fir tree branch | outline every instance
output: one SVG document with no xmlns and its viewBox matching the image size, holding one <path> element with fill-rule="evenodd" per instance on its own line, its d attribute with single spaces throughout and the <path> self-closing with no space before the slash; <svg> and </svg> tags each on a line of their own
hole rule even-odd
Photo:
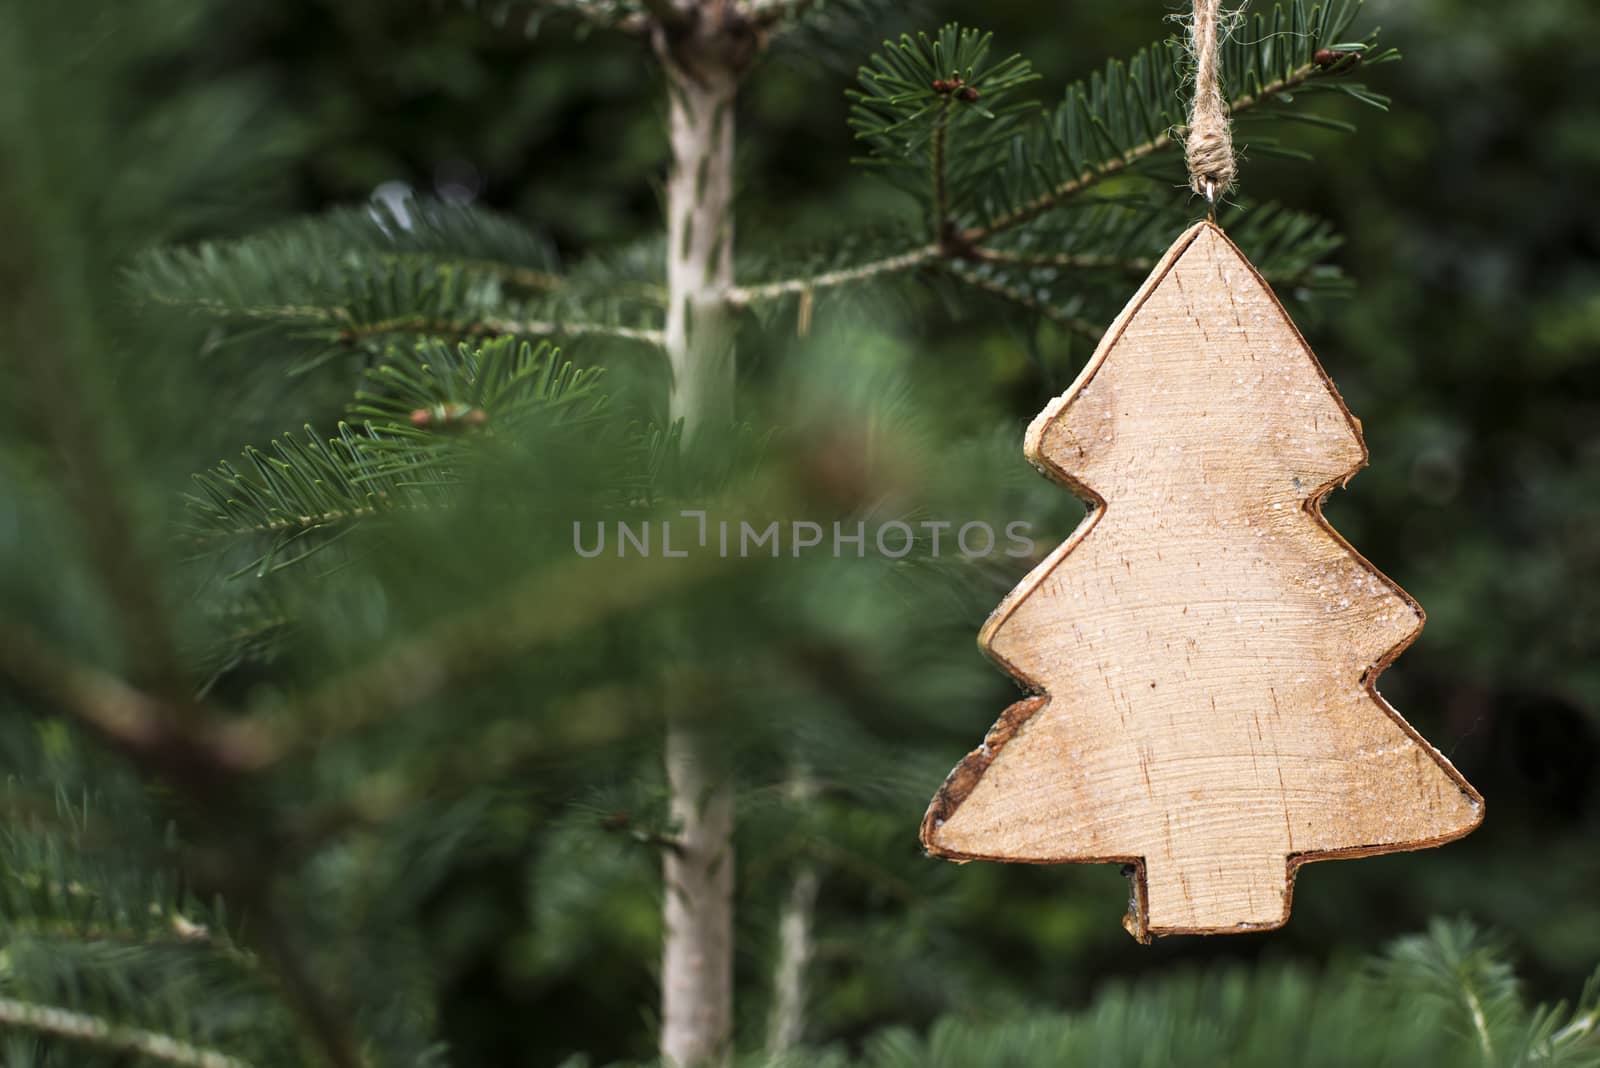
<svg viewBox="0 0 1600 1068">
<path fill-rule="evenodd" d="M 124 473 L 106 432 L 107 412 L 99 409 L 97 391 L 86 387 L 95 339 L 88 310 L 94 305 L 86 291 L 57 291 L 46 279 L 62 280 L 63 274 L 39 269 L 50 259 L 34 246 L 33 221 L 22 216 L 19 204 L 8 203 L 0 221 L 8 240 L 0 248 L 0 275 L 12 290 L 7 315 L 0 318 L 0 368 L 19 391 L 34 401 L 17 412 L 37 424 L 35 433 L 52 455 L 52 478 L 77 516 L 80 537 L 113 609 L 113 622 L 130 657 L 154 686 L 171 697 L 182 693 L 183 674 L 167 623 L 164 600 L 148 557 L 129 535 L 136 527 L 123 492 Z"/>
<path fill-rule="evenodd" d="M 581 692 L 547 714 L 550 720 L 575 725 L 572 733 L 554 737 L 548 728 L 529 718 L 499 723 L 478 741 L 439 753 L 439 759 L 406 776 L 380 775 L 359 782 L 338 800 L 312 807 L 288 821 L 290 841 L 297 850 L 314 850 L 332 837 L 354 828 L 377 828 L 404 817 L 416 804 L 433 799 L 456 797 L 490 783 L 528 771 L 557 751 L 568 752 L 577 747 L 598 747 L 622 741 L 637 728 L 639 710 L 651 707 L 653 689 L 639 686 L 604 685 Z"/>
<path fill-rule="evenodd" d="M 1502 1051 L 1510 1063 L 1525 1063 L 1525 1059 L 1506 1047 L 1538 1040 L 1537 1032 L 1526 1030 L 1518 979 L 1501 955 L 1502 947 L 1464 921 L 1449 922 L 1434 920 L 1427 933 L 1398 940 L 1379 965 L 1379 974 L 1402 991 L 1446 1009 L 1452 1030 L 1477 1045 L 1485 1065 L 1499 1064 Z"/>
<path fill-rule="evenodd" d="M 1110 270 L 1139 275 L 1147 274 L 1154 265 L 1154 261 L 1145 257 L 1124 258 L 1072 253 L 1048 254 L 1031 254 L 977 246 L 966 253 L 966 258 L 984 262 L 1023 267 L 1052 267 L 1077 270 Z"/>
<path fill-rule="evenodd" d="M 380 516 L 436 510 L 449 504 L 475 459 L 484 459 L 491 427 L 522 435 L 539 433 L 545 446 L 563 442 L 593 447 L 606 397 L 597 390 L 599 371 L 576 369 L 552 348 L 503 338 L 477 346 L 451 346 L 433 339 L 408 350 L 392 347 L 386 359 L 371 369 L 333 438 L 322 438 L 311 429 L 277 438 L 268 449 L 246 448 L 241 463 L 225 462 L 195 476 L 198 492 L 190 495 L 190 539 L 198 548 L 243 539 L 259 542 L 260 551 L 240 572 L 254 568 L 261 574 L 300 562 L 363 522 Z M 637 437 L 612 441 L 604 461 L 631 464 L 644 446 Z"/>
<path fill-rule="evenodd" d="M 1126 173 L 1173 145 L 1182 135 L 1183 72 L 1187 64 L 1182 44 L 1170 38 L 1069 86 L 1061 103 L 1041 113 L 1033 101 L 1014 99 L 1015 90 L 1036 78 L 1027 62 L 1016 56 L 990 64 L 990 35 L 952 25 L 935 34 L 905 35 L 869 58 L 853 91 L 850 125 L 871 150 L 865 163 L 931 210 L 936 205 L 966 228 L 947 236 L 935 214 L 933 239 L 960 251 L 983 244 L 989 238 L 1024 226 L 1113 176 Z M 1327 89 L 1382 108 L 1386 100 L 1355 83 L 1319 80 L 1320 75 L 1343 75 L 1358 63 L 1375 64 L 1394 57 L 1392 52 L 1377 52 L 1373 39 L 1340 44 L 1360 1 L 1327 5 L 1288 0 L 1259 15 L 1223 49 L 1224 74 L 1233 91 L 1231 111 L 1276 117 L 1283 109 L 1260 106 L 1282 100 L 1299 87 Z M 946 182 L 929 181 L 930 164 L 942 151 L 946 159 Z M 949 144 L 940 145 L 940 132 L 948 124 Z M 1271 149 L 1270 140 L 1256 140 L 1258 149 Z"/>
<path fill-rule="evenodd" d="M 119 1025 L 87 1013 L 31 1003 L 8 997 L 0 997 L 0 1024 L 53 1037 L 62 1038 L 109 1050 L 122 1055 L 145 1058 L 164 1064 L 195 1068 L 251 1068 L 250 1063 L 217 1050 L 196 1045 L 164 1034 Z"/>
<path fill-rule="evenodd" d="M 151 294 L 149 299 L 159 303 L 211 313 L 218 316 L 290 324 L 316 324 L 334 327 L 333 336 L 345 344 L 393 334 L 425 334 L 471 338 L 486 338 L 507 336 L 580 338 L 597 336 L 638 342 L 658 347 L 665 345 L 662 331 L 593 322 L 491 317 L 460 319 L 441 319 L 417 314 L 364 322 L 348 307 L 299 304 L 232 306 L 220 301 L 175 299 L 162 294 Z"/>
<path fill-rule="evenodd" d="M 550 290 L 564 285 L 555 252 L 541 236 L 513 218 L 486 210 L 427 199 L 398 202 L 374 202 L 335 209 L 323 215 L 238 239 L 153 251 L 139 258 L 126 273 L 136 291 L 154 297 L 214 296 L 230 305 L 250 303 L 249 294 L 303 291 L 320 294 L 325 284 L 351 268 L 369 275 L 374 267 L 409 266 L 437 275 L 488 274 L 527 288 Z"/>
<path fill-rule="evenodd" d="M 964 259 L 1020 266 L 1050 266 L 1069 269 L 1100 270 L 1108 269 L 1139 273 L 1148 272 L 1154 261 L 1142 258 L 1127 259 L 1069 254 L 1033 256 L 985 247 L 962 248 L 929 244 L 854 266 L 827 271 L 816 275 L 734 288 L 729 295 L 730 304 L 741 307 L 871 280 L 888 275 L 912 271 L 927 265 Z"/>
<path fill-rule="evenodd" d="M 310 1027 L 335 1068 L 369 1068 L 359 1051 L 358 1037 L 349 1030 L 350 1016 L 312 975 L 290 933 L 269 903 L 264 900 L 259 902 L 264 920 L 268 950 L 290 1001 Z"/>
<path fill-rule="evenodd" d="M 106 673 L 68 661 L 26 629 L 15 625 L 0 623 L 0 670 L 20 685 L 52 701 L 103 736 L 131 749 L 144 748 L 161 733 L 159 725 L 165 714 L 160 702 Z"/>
<path fill-rule="evenodd" d="M 1595 1032 L 1600 1025 L 1600 1005 L 1596 1005 L 1587 1012 L 1577 1016 L 1553 1035 L 1550 1041 L 1552 1046 L 1559 1047 L 1581 1040 Z"/>
<path fill-rule="evenodd" d="M 986 224 L 968 229 L 961 236 L 967 243 L 976 245 L 997 234 L 1029 223 L 1103 181 L 1120 173 L 1132 165 L 1169 148 L 1176 143 L 1171 131 L 1159 135 L 1127 151 L 1117 158 L 1058 185 L 1027 204 Z"/>
<path fill-rule="evenodd" d="M 203 946 L 215 952 L 217 956 L 249 972 L 259 970 L 259 961 L 255 954 L 228 941 L 214 938 L 206 926 L 192 921 L 177 912 L 171 912 L 166 930 L 154 935 L 151 931 L 103 923 L 82 923 L 64 918 L 8 916 L 4 922 L 8 939 L 25 938 L 41 941 L 50 940 L 61 943 L 110 942 L 128 946 Z"/>
<path fill-rule="evenodd" d="M 1475 1033 L 1483 1054 L 1485 1066 L 1492 1065 L 1496 1062 L 1493 1040 L 1482 1004 L 1470 980 L 1462 983 L 1462 993 Z"/>
<path fill-rule="evenodd" d="M 933 220 L 936 234 L 942 239 L 948 224 L 949 207 L 948 168 L 947 158 L 948 154 L 949 120 L 953 97 L 946 94 L 939 105 L 939 111 L 935 120 L 930 164 L 933 193 Z"/>
<path fill-rule="evenodd" d="M 701 554 L 687 560 L 629 559 L 609 563 L 602 578 L 588 561 L 520 580 L 499 597 L 445 619 L 415 636 L 397 642 L 370 661 L 323 685 L 294 708 L 294 714 L 267 721 L 232 721 L 221 728 L 226 751 L 251 768 L 262 769 L 332 737 L 357 731 L 426 700 L 511 658 L 552 643 L 613 616 L 652 604 L 659 598 L 703 582 L 727 562 Z M 550 612 L 549 605 L 569 606 L 559 613 Z"/>
<path fill-rule="evenodd" d="M 442 320 L 421 316 L 407 316 L 367 323 L 353 324 L 354 317 L 345 309 L 335 309 L 336 316 L 353 323 L 338 334 L 340 341 L 352 342 L 390 334 L 422 334 L 477 338 L 510 336 L 533 337 L 562 337 L 572 339 L 587 337 L 606 337 L 643 343 L 660 348 L 665 344 L 663 331 L 581 321 L 523 320 L 493 317 L 465 320 Z"/>
<path fill-rule="evenodd" d="M 773 301 L 934 266 L 965 276 L 964 265 L 983 265 L 1001 272 L 1049 271 L 1042 284 L 1051 289 L 1069 282 L 1068 274 L 1119 272 L 1142 278 L 1152 267 L 1171 233 L 1189 222 L 1187 210 L 1164 200 L 1106 200 L 1064 216 L 1058 225 L 1022 229 L 983 245 L 963 246 L 961 235 L 950 235 L 941 243 L 919 245 L 888 255 L 879 254 L 858 264 L 819 270 L 815 274 L 742 287 L 732 295 L 741 306 Z M 1331 293 L 1340 292 L 1341 275 L 1323 262 L 1342 242 L 1326 221 L 1270 204 L 1239 204 L 1224 211 L 1224 225 L 1275 288 L 1305 287 Z M 1109 254 L 1070 252 L 1078 247 L 1111 250 Z"/>
<path fill-rule="evenodd" d="M 169 704 L 143 692 L 110 674 L 67 658 L 25 628 L 0 623 L 0 673 L 47 700 L 124 753 L 183 781 L 208 781 L 219 773 L 240 770 L 242 755 L 193 725 L 179 727 Z"/>
<path fill-rule="evenodd" d="M 1124 152 L 1118 157 L 1069 179 L 1024 205 L 989 222 L 966 230 L 961 236 L 966 243 L 976 246 L 997 234 L 1020 227 L 1061 206 L 1073 198 L 1140 162 L 1180 143 L 1184 132 L 1178 129 L 1164 132 Z M 1298 68 L 1285 77 L 1264 85 L 1259 92 L 1239 95 L 1229 102 L 1230 114 L 1237 116 L 1299 87 L 1324 71 L 1313 62 Z"/>
<path fill-rule="evenodd" d="M 328 323 L 348 320 L 350 316 L 347 310 L 340 308 L 329 308 L 306 304 L 257 304 L 233 306 L 221 301 L 205 299 L 178 299 L 162 294 L 152 294 L 147 298 L 157 304 L 194 310 L 219 316 L 239 319 L 296 323 Z"/>
<path fill-rule="evenodd" d="M 432 201 L 407 201 L 401 204 L 376 203 L 333 211 L 323 216 L 240 239 L 148 253 L 127 270 L 127 280 L 140 299 L 241 324 L 275 326 L 316 350 L 303 369 L 339 354 L 337 346 L 423 331 L 469 338 L 509 334 L 544 337 L 613 337 L 660 346 L 659 322 L 665 302 L 650 247 L 625 249 L 616 254 L 591 258 L 576 276 L 563 273 L 556 254 L 540 236 L 512 218 Z"/>
<path fill-rule="evenodd" d="M 806 292 L 838 287 L 884 275 L 912 270 L 937 260 L 943 251 L 937 244 L 929 244 L 866 263 L 824 272 L 816 275 L 736 288 L 729 291 L 728 301 L 736 307 L 798 295 Z"/>
<path fill-rule="evenodd" d="M 488 274 L 521 288 L 543 291 L 556 291 L 568 285 L 568 279 L 557 273 L 492 259 L 469 257 L 448 261 L 463 272 Z M 409 251 L 379 254 L 375 257 L 381 261 L 418 266 L 441 266 L 438 257 L 421 252 Z"/>
<path fill-rule="evenodd" d="M 789 49 L 791 54 L 809 65 L 852 72 L 859 64 L 859 49 L 862 42 L 880 39 L 891 28 L 924 21 L 930 16 L 927 0 L 739 0 L 744 4 L 749 20 L 772 46 Z"/>
<path fill-rule="evenodd" d="M 260 734 L 246 722 L 232 721 L 216 732 L 196 726 L 179 733 L 173 729 L 161 703 L 95 669 L 69 662 L 24 630 L 0 625 L 0 671 L 54 699 L 65 710 L 144 764 L 166 773 L 198 796 L 204 796 L 218 773 L 260 764 Z M 171 1064 L 218 1068 L 239 1068 L 244 1062 L 152 1032 L 120 1027 L 91 1016 L 0 998 L 0 1021 L 145 1056 Z M 289 945 L 286 933 L 271 921 L 270 912 L 261 901 L 277 969 L 299 1009 L 313 1027 L 337 1068 L 362 1068 L 355 1045 Z"/>
<path fill-rule="evenodd" d="M 1147 275 L 1154 266 L 1154 260 L 1143 257 L 1122 258 L 1072 254 L 1028 254 L 981 247 L 968 251 L 965 259 L 1014 267 L 1031 268 L 1055 268 L 1086 271 L 1103 270 L 1123 273 L 1139 277 Z M 1289 273 L 1262 271 L 1263 277 L 1275 288 L 1285 289 L 1320 281 L 1313 268 Z"/>
<path fill-rule="evenodd" d="M 1103 332 L 1101 328 L 1079 317 L 1066 315 L 1018 287 L 1007 284 L 997 279 L 983 278 L 963 271 L 951 271 L 950 276 L 968 285 L 1036 313 L 1062 328 L 1097 343 Z"/>
</svg>

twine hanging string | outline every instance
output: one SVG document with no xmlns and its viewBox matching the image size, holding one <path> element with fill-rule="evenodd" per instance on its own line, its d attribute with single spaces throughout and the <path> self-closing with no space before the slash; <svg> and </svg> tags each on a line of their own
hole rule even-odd
<svg viewBox="0 0 1600 1068">
<path fill-rule="evenodd" d="M 1191 185 L 1195 192 L 1205 198 L 1214 216 L 1216 201 L 1233 186 L 1236 174 L 1230 119 L 1220 84 L 1220 56 L 1218 42 L 1221 0 L 1193 0 L 1193 18 L 1190 27 L 1190 45 L 1195 65 L 1194 92 L 1185 147 Z"/>
</svg>

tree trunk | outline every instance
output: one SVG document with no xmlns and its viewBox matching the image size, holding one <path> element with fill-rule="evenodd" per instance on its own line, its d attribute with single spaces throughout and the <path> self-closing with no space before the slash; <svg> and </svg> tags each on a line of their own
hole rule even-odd
<svg viewBox="0 0 1600 1068">
<path fill-rule="evenodd" d="M 766 1048 L 771 1056 L 781 1055 L 799 1045 L 804 1036 L 807 995 L 807 973 L 813 953 L 813 918 L 820 881 L 818 870 L 808 864 L 798 871 L 780 920 L 778 961 L 774 970 L 773 1001 Z"/>
<path fill-rule="evenodd" d="M 733 414 L 734 358 L 726 293 L 733 287 L 733 208 L 734 103 L 737 87 L 737 72 L 700 62 L 684 67 L 668 58 L 669 128 L 673 160 L 667 188 L 668 235 L 666 348 L 672 370 L 671 417 L 685 420 L 685 435 L 730 422 Z"/>
<path fill-rule="evenodd" d="M 735 375 L 732 329 L 726 297 L 733 284 L 733 214 L 734 102 L 740 77 L 760 43 L 737 7 L 725 0 L 681 0 L 656 30 L 655 45 L 667 73 L 672 161 L 667 187 L 668 309 L 665 338 L 672 374 L 671 417 L 683 420 L 685 437 L 732 425 Z M 734 869 L 732 781 L 724 762 L 696 727 L 684 724 L 669 707 L 666 746 L 671 815 L 678 828 L 676 848 L 665 852 L 660 1052 L 666 1064 L 685 1067 L 724 1063 L 731 1051 Z"/>
<path fill-rule="evenodd" d="M 669 721 L 666 742 L 666 759 L 673 820 L 678 827 L 677 846 L 664 854 L 664 934 L 662 976 L 661 1056 L 666 1064 L 691 1068 L 724 1063 L 731 1048 L 734 866 L 732 789 L 722 762 L 713 758 L 703 737 L 692 727 Z"/>
</svg>

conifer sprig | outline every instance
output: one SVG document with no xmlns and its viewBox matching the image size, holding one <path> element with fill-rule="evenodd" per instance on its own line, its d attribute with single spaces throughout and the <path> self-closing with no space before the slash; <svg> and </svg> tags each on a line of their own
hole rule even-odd
<svg viewBox="0 0 1600 1068">
<path fill-rule="evenodd" d="M 0 997 L 0 1026 L 66 1040 L 109 1051 L 123 1057 L 137 1057 L 154 1063 L 190 1068 L 253 1068 L 249 1062 L 218 1050 L 205 1047 L 162 1033 L 126 1026 L 83 1012 L 8 998 Z"/>
<path fill-rule="evenodd" d="M 1441 1015 L 1442 1023 L 1474 1051 L 1474 1060 L 1488 1068 L 1504 1065 L 1600 1066 L 1600 972 L 1592 977 L 1573 1006 L 1560 1003 L 1529 1007 L 1502 940 L 1487 935 L 1466 921 L 1434 920 L 1426 933 L 1399 939 L 1374 967 L 1380 980 Z"/>
<path fill-rule="evenodd" d="M 774 315 L 791 301 L 863 301 L 861 290 L 876 282 L 875 299 L 884 299 L 884 283 L 920 272 L 926 277 L 951 279 L 1039 315 L 1086 339 L 1097 339 L 1112 314 L 1126 299 L 1128 287 L 1147 274 L 1175 234 L 1191 221 L 1183 206 L 1159 195 L 1102 198 L 994 238 L 960 256 L 947 256 L 933 244 L 878 260 L 827 268 L 807 277 L 752 284 L 736 291 L 735 300 Z M 1326 259 L 1342 241 L 1327 221 L 1271 203 L 1223 209 L 1219 216 L 1233 238 L 1277 289 L 1294 298 L 1335 297 L 1348 293 L 1348 281 Z"/>
<path fill-rule="evenodd" d="M 1186 52 L 1174 37 L 1067 88 L 1063 101 L 1051 110 L 1015 98 L 1015 91 L 1038 77 L 1020 57 L 990 62 L 991 36 L 950 26 L 935 38 L 903 36 L 873 56 L 852 93 L 852 127 L 870 149 L 867 165 L 923 204 L 929 230 L 912 240 L 815 273 L 748 284 L 734 291 L 736 303 L 754 303 L 835 288 L 938 265 L 973 278 L 965 263 L 1013 260 L 1003 243 L 1053 223 L 1062 209 L 1118 175 L 1145 174 L 1181 140 Z M 1388 61 L 1397 54 L 1378 48 L 1374 36 L 1354 43 L 1341 40 L 1361 8 L 1360 0 L 1290 1 L 1254 18 L 1228 39 L 1223 50 L 1224 75 L 1234 116 L 1309 122 L 1344 130 L 1349 124 L 1292 108 L 1296 93 L 1319 91 L 1341 94 L 1377 108 L 1388 100 L 1347 77 L 1352 69 Z M 1100 247 L 1062 243 L 1051 250 L 1059 270 L 1099 269 Z M 1246 150 L 1262 154 L 1301 155 L 1277 141 L 1269 125 L 1246 139 Z M 1270 213 L 1285 234 L 1317 228 L 1309 219 L 1290 224 L 1276 211 Z M 1148 209 L 1172 216 L 1171 196 L 1147 199 Z M 1013 288 L 980 275 L 990 288 Z M 1054 305 L 1031 294 L 1028 303 Z M 1079 259 L 1079 247 L 1096 251 Z"/>
<path fill-rule="evenodd" d="M 0 1026 L 9 1036 L 33 1035 L 48 1047 L 71 1051 L 71 1064 L 127 1063 L 232 1066 L 293 1058 L 298 1042 L 292 1021 L 260 959 L 236 937 L 243 926 L 220 899 L 200 900 L 176 863 L 184 844 L 143 805 L 142 787 L 121 768 L 91 760 L 68 772 L 73 744 L 61 721 L 45 720 L 38 740 L 40 763 L 55 771 L 44 784 L 14 777 L 4 786 L 8 812 L 0 838 L 0 924 L 5 928 Z M 70 791 L 61 781 L 79 777 L 97 784 Z"/>
<path fill-rule="evenodd" d="M 538 235 L 510 218 L 485 210 L 428 200 L 412 200 L 398 205 L 376 202 L 246 238 L 154 252 L 143 257 L 129 273 L 131 288 L 141 299 L 218 319 L 244 330 L 277 330 L 306 349 L 297 370 L 306 370 L 358 346 L 378 355 L 389 342 L 419 337 L 560 339 L 609 338 L 654 346 L 662 344 L 660 287 L 633 277 L 617 277 L 598 259 L 578 279 L 562 272 L 552 250 Z"/>
<path fill-rule="evenodd" d="M 451 490 L 471 471 L 485 434 L 514 432 L 532 420 L 577 440 L 591 439 L 605 404 L 597 372 L 576 369 L 551 348 L 503 338 L 475 347 L 428 341 L 408 349 L 392 348 L 384 362 L 371 370 L 333 438 L 321 439 L 312 428 L 276 439 L 267 451 L 248 447 L 241 466 L 227 461 L 195 477 L 199 490 L 188 497 L 195 543 L 235 548 L 243 538 L 260 544 L 242 569 L 264 574 L 302 562 L 362 522 L 387 514 L 443 507 L 451 500 Z"/>
</svg>

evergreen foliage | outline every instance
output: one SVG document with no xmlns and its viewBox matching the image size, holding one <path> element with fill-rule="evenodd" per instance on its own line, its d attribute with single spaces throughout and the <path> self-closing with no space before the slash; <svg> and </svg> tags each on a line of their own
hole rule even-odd
<svg viewBox="0 0 1600 1068">
<path fill-rule="evenodd" d="M 291 369 L 301 373 L 357 345 L 374 354 L 395 339 L 502 336 L 579 338 L 593 334 L 659 342 L 659 288 L 623 283 L 588 291 L 560 274 L 553 251 L 523 226 L 487 211 L 415 200 L 399 207 L 380 203 L 336 212 L 240 242 L 154 252 L 140 261 L 131 278 L 136 293 L 147 299 L 210 314 L 232 324 L 280 328 L 307 356 Z"/>
<path fill-rule="evenodd" d="M 1094 338 L 1120 305 L 1129 275 L 1142 275 L 1188 210 L 1170 191 L 1180 175 L 1174 145 L 1182 142 L 1185 48 L 1170 38 L 1069 87 L 1053 109 L 1019 95 L 1040 77 L 1023 57 L 992 58 L 992 35 L 951 25 L 934 35 L 904 36 L 874 54 L 851 92 L 851 127 L 868 148 L 867 166 L 918 202 L 925 222 L 921 234 L 853 242 L 857 250 L 808 269 L 807 276 L 778 281 L 760 266 L 747 273 L 761 280 L 742 291 L 750 302 L 841 290 L 852 295 L 872 279 L 933 268 L 978 290 Z M 1223 52 L 1233 112 L 1255 118 L 1249 142 L 1252 153 L 1294 155 L 1277 137 L 1284 120 L 1319 121 L 1318 114 L 1290 106 L 1296 92 L 1322 90 L 1383 109 L 1388 101 L 1348 77 L 1350 69 L 1392 61 L 1398 53 L 1377 47 L 1376 39 L 1345 41 L 1360 4 L 1309 5 L 1298 0 L 1254 17 L 1250 33 L 1230 37 Z M 1301 296 L 1313 288 L 1338 289 L 1338 274 L 1322 262 L 1338 241 L 1322 222 L 1274 205 L 1240 205 L 1222 215 L 1240 245 L 1276 283 Z M 1342 119 L 1320 120 L 1335 129 L 1349 128 Z"/>
<path fill-rule="evenodd" d="M 209 237 L 217 203 L 196 193 L 278 173 L 232 130 L 261 98 L 251 82 L 225 80 L 216 113 L 167 100 L 159 121 L 124 130 L 118 96 L 162 67 L 205 12 L 175 1 L 11 3 L 0 91 L 0 275 L 20 293 L 0 340 L 8 383 L 0 435 L 0 698 L 4 817 L 0 830 L 0 1057 L 8 1066 L 192 1065 L 210 1068 L 498 1063 L 442 1002 L 464 944 L 492 954 L 527 987 L 572 989 L 571 1013 L 603 1016 L 595 1034 L 635 1033 L 659 937 L 659 856 L 674 843 L 659 766 L 663 691 L 684 692 L 740 771 L 741 970 L 770 955 L 776 903 L 800 867 L 824 870 L 847 907 L 823 939 L 827 979 L 875 989 L 819 1040 L 860 1039 L 772 1061 L 868 1066 L 1057 1064 L 1600 1064 L 1600 979 L 1568 1009 L 1525 996 L 1502 948 L 1463 925 L 1437 925 L 1370 967 L 1273 965 L 1104 985 L 1080 1012 L 1041 1012 L 1004 968 L 940 974 L 956 940 L 1018 935 L 970 903 L 982 891 L 909 855 L 916 814 L 971 731 L 973 708 L 1002 707 L 1005 685 L 968 653 L 975 625 L 1028 560 L 964 557 L 924 521 L 1027 519 L 1042 542 L 1071 528 L 1080 510 L 1030 479 L 1005 419 L 919 373 L 895 322 L 937 305 L 983 316 L 999 307 L 1091 341 L 1195 206 L 1176 186 L 1184 50 L 1168 39 L 1069 87 L 1053 107 L 1025 96 L 1042 77 L 983 32 L 955 26 L 889 41 L 861 67 L 849 117 L 871 172 L 908 196 L 915 218 L 873 218 L 833 239 L 738 250 L 743 423 L 688 442 L 659 416 L 665 287 L 659 239 L 570 258 L 512 216 L 424 197 L 343 208 L 244 236 Z M 1225 79 L 1253 153 L 1299 154 L 1295 123 L 1344 128 L 1319 102 L 1385 103 L 1349 75 L 1394 57 L 1371 37 L 1350 39 L 1359 3 L 1292 0 L 1254 16 L 1225 51 Z M 1289 298 L 1310 303 L 1348 290 L 1330 259 L 1341 237 L 1320 219 L 1272 203 L 1220 206 L 1230 233 Z M 805 517 L 827 538 L 894 519 L 914 529 L 911 555 L 802 553 L 785 526 L 781 551 L 665 557 L 664 521 L 686 536 L 685 509 L 740 528 Z M 750 2 L 761 31 L 794 53 L 849 46 L 891 12 L 875 0 Z M 484 26 L 534 29 L 550 13 L 582 26 L 637 32 L 659 5 L 622 0 L 486 5 Z M 517 900 L 528 924 L 511 938 L 463 883 Z M 525 863 L 516 887 L 478 887 L 477 872 Z M 765 975 L 741 1003 L 748 1033 L 768 1006 Z M 574 527 L 610 536 L 596 561 L 574 552 Z M 139 171 L 147 182 L 106 193 L 91 176 Z M 156 142 L 187 163 L 137 170 Z M 652 554 L 625 551 L 621 529 L 656 537 Z M 560 1053 L 524 1020 L 530 1058 Z M 47 116 L 54 100 L 77 102 L 70 129 Z M 262 419 L 305 430 L 248 436 Z"/>
<path fill-rule="evenodd" d="M 247 447 L 244 473 L 227 461 L 196 477 L 200 492 L 189 497 L 197 541 L 254 538 L 266 541 L 266 549 L 250 563 L 263 573 L 299 562 L 361 519 L 386 513 L 448 506 L 448 489 L 467 475 L 487 438 L 503 436 L 534 420 L 545 432 L 559 431 L 570 452 L 604 427 L 604 396 L 597 391 L 598 371 L 576 370 L 549 348 L 504 337 L 475 348 L 429 340 L 406 352 L 391 347 L 385 360 L 369 370 L 334 438 L 321 440 L 309 426 L 303 436 L 287 435 L 272 443 L 272 455 Z M 612 485 L 619 499 L 626 500 L 635 487 L 620 481 Z M 626 441 L 607 442 L 622 453 Z M 296 547 L 291 560 L 282 559 L 289 546 Z"/>
<path fill-rule="evenodd" d="M 1160 1066 L 1235 1065 L 1239 1066 L 1520 1065 L 1593 1065 L 1600 1054 L 1592 1035 L 1600 1019 L 1594 983 L 1574 1007 L 1527 1007 L 1506 960 L 1469 924 L 1436 922 L 1427 934 L 1404 938 L 1371 967 L 1376 977 L 1364 983 L 1345 968 L 1318 975 L 1295 968 L 1269 965 L 1181 975 L 1139 985 L 1113 985 L 1080 1013 L 1039 1015 L 982 1023 L 954 1018 L 940 1021 L 924 1037 L 894 1030 L 873 1037 L 860 1059 L 839 1058 L 835 1063 L 887 1068 L 956 1068 L 963 1065 Z"/>
</svg>

